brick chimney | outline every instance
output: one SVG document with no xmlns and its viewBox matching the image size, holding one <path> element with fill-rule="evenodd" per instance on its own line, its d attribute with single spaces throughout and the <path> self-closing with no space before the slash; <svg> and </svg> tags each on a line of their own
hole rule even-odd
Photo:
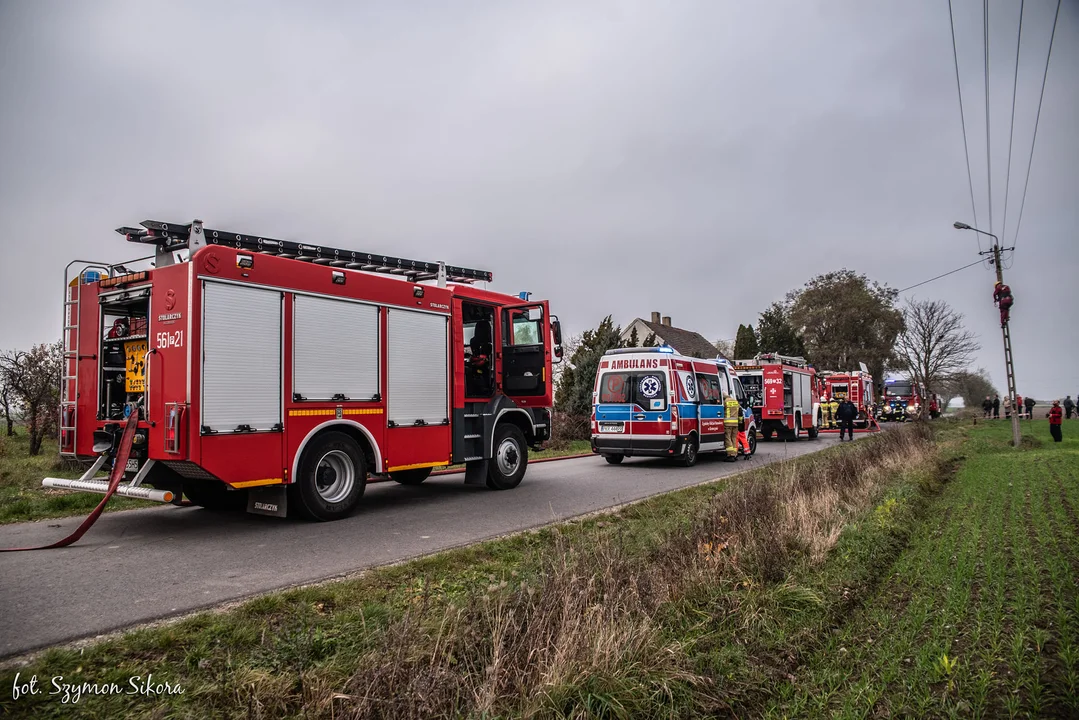
<svg viewBox="0 0 1079 720">
<path fill-rule="evenodd" d="M 671 327 L 671 317 L 669 316 L 663 316 L 662 321 L 662 325 L 666 326 L 667 327 Z"/>
<path fill-rule="evenodd" d="M 661 322 L 661 314 L 657 311 L 653 311 L 651 314 L 651 322 L 657 324 Z"/>
</svg>

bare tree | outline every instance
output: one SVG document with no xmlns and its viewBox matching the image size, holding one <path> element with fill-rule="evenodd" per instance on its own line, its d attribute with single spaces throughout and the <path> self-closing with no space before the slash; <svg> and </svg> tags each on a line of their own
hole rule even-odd
<svg viewBox="0 0 1079 720">
<path fill-rule="evenodd" d="M 735 359 L 734 342 L 730 340 L 721 339 L 715 341 L 714 344 L 717 350 L 718 354 L 728 359 Z"/>
<path fill-rule="evenodd" d="M 59 388 L 62 366 L 62 349 L 60 343 L 36 345 L 30 351 L 10 351 L 0 354 L 0 370 L 21 408 L 29 435 L 29 455 L 39 454 L 43 439 L 53 431 L 58 416 Z"/>
<path fill-rule="evenodd" d="M 964 329 L 963 316 L 944 302 L 931 300 L 915 301 L 908 300 L 903 310 L 905 329 L 899 335 L 896 345 L 896 354 L 902 367 L 914 381 L 920 384 L 927 395 L 944 390 L 947 383 L 953 376 L 968 369 L 975 353 L 980 347 L 974 334 Z M 925 401 L 922 405 L 923 417 L 928 413 L 929 403 Z"/>
<path fill-rule="evenodd" d="M 18 410 L 16 394 L 10 384 L 7 382 L 6 375 L 0 366 L 0 410 L 3 414 L 4 420 L 6 424 L 6 433 L 7 437 L 11 437 L 15 436 L 14 424 L 16 415 Z"/>
</svg>

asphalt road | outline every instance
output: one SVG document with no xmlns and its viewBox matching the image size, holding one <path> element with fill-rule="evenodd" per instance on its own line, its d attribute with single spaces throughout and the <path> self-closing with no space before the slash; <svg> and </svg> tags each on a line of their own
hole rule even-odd
<svg viewBox="0 0 1079 720">
<path fill-rule="evenodd" d="M 312 523 L 244 514 L 218 514 L 195 508 L 162 507 L 105 514 L 78 544 L 62 549 L 0 554 L 0 658 L 92 636 L 294 585 L 309 583 L 577 516 L 834 445 L 834 435 L 811 441 L 761 443 L 755 459 L 730 464 L 705 455 L 693 469 L 674 467 L 661 460 L 632 459 L 611 467 L 598 456 L 531 465 L 521 486 L 502 493 L 463 485 L 463 475 L 438 476 L 415 488 L 388 482 L 368 486 L 362 509 L 346 520 L 330 523 Z M 82 517 L 0 526 L 0 547 L 43 545 L 66 535 L 81 522 Z"/>
</svg>

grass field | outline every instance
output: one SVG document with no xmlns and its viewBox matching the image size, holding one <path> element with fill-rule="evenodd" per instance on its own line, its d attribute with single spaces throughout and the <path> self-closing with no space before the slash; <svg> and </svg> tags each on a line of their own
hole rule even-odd
<svg viewBox="0 0 1079 720">
<path fill-rule="evenodd" d="M 41 482 L 44 477 L 79 478 L 82 470 L 66 466 L 60 461 L 56 441 L 46 439 L 38 456 L 29 456 L 29 439 L 25 430 L 20 428 L 13 439 L 0 434 L 0 524 L 27 521 L 89 513 L 100 502 L 100 495 L 41 488 Z M 117 510 L 151 506 L 157 503 L 126 498 L 113 497 L 106 509 Z"/>
<path fill-rule="evenodd" d="M 1043 436 L 1018 452 L 1008 448 L 1006 425 L 940 423 L 934 440 L 917 424 L 712 484 L 655 498 L 612 513 L 369 572 L 358 579 L 272 594 L 233 608 L 131 633 L 79 650 L 51 650 L 23 666 L 0 671 L 0 685 L 11 689 L 16 671 L 45 685 L 61 674 L 67 683 L 127 683 L 133 675 L 181 686 L 183 695 L 82 694 L 76 709 L 99 717 L 544 717 L 1072 717 L 1076 716 L 1079 605 L 1074 581 L 1079 560 L 1078 482 L 1079 441 L 1051 444 L 1043 421 L 1031 427 Z M 76 708 L 48 694 L 15 699 L 0 693 L 0 709 L 12 717 L 68 717 Z"/>
<path fill-rule="evenodd" d="M 1074 434 L 1059 445 L 1050 441 L 1047 421 L 1034 421 L 1027 449 L 1017 452 L 1010 447 L 1010 424 L 982 422 L 963 447 L 964 460 L 951 484 L 916 527 L 908 546 L 879 590 L 811 655 L 795 680 L 780 684 L 771 714 L 778 717 L 806 716 L 1079 717 L 1079 514 L 1079 439 Z"/>
</svg>

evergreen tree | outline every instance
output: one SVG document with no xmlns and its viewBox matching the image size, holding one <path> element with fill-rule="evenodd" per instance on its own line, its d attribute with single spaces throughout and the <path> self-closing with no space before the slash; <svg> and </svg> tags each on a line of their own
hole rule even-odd
<svg viewBox="0 0 1079 720">
<path fill-rule="evenodd" d="M 806 356 L 804 343 L 791 324 L 789 318 L 789 308 L 780 302 L 775 302 L 760 314 L 758 325 L 758 348 L 760 352 L 773 353 L 795 356 Z"/>
<path fill-rule="evenodd" d="M 639 339 L 636 324 L 632 329 L 628 340 L 625 345 L 627 347 L 639 347 Z"/>
<path fill-rule="evenodd" d="M 751 325 L 742 325 L 740 324 L 737 331 L 734 349 L 734 359 L 746 359 L 754 357 L 759 351 L 759 347 L 755 330 Z"/>
<path fill-rule="evenodd" d="M 563 372 L 556 394 L 556 409 L 572 415 L 589 415 L 592 408 L 592 394 L 600 359 L 607 350 L 625 346 L 621 339 L 621 328 L 613 323 L 612 317 L 608 314 L 595 330 L 590 329 L 584 332 L 578 345 L 568 360 L 568 366 Z"/>
<path fill-rule="evenodd" d="M 653 347 L 657 346 L 656 335 L 654 332 L 650 332 L 642 344 L 642 347 Z"/>
</svg>

